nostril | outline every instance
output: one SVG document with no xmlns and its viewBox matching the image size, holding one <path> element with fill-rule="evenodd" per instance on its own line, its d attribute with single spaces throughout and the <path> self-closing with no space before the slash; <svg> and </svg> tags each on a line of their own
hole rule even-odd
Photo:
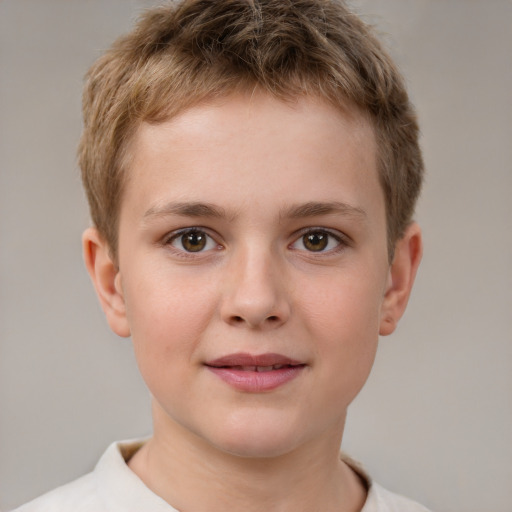
<svg viewBox="0 0 512 512">
<path fill-rule="evenodd" d="M 241 324 L 246 322 L 246 321 L 243 316 L 233 315 L 231 318 L 231 322 L 234 324 Z M 280 322 L 279 321 L 279 316 L 273 315 L 269 316 L 265 319 L 265 322 L 268 322 L 272 324 Z"/>
</svg>

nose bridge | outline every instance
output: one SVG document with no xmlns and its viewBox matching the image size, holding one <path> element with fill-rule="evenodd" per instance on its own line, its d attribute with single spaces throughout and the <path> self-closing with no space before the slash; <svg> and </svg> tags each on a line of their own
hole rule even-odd
<svg viewBox="0 0 512 512">
<path fill-rule="evenodd" d="M 232 256 L 229 267 L 229 275 L 227 279 L 222 309 L 223 319 L 231 324 L 243 324 L 253 328 L 279 325 L 287 320 L 290 308 L 282 277 L 283 270 L 279 256 L 270 247 L 256 241 L 237 249 Z"/>
</svg>

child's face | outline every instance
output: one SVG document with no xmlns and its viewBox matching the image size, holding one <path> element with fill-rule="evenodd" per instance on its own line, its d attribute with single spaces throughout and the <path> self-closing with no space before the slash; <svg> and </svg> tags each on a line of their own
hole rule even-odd
<svg viewBox="0 0 512 512">
<path fill-rule="evenodd" d="M 379 331 L 386 313 L 386 294 L 389 287 L 384 198 L 377 175 L 375 139 L 369 123 L 353 111 L 350 117 L 318 100 L 302 99 L 292 107 L 262 94 L 231 96 L 213 105 L 200 105 L 163 124 L 142 125 L 134 142 L 133 157 L 120 215 L 119 272 L 114 280 L 117 309 L 111 324 L 120 335 L 131 333 L 140 370 L 167 425 L 196 435 L 192 438 L 231 453 L 252 456 L 276 455 L 329 436 L 340 437 L 347 408 L 366 380 L 374 359 Z M 284 363 L 281 369 L 262 368 Z"/>
</svg>

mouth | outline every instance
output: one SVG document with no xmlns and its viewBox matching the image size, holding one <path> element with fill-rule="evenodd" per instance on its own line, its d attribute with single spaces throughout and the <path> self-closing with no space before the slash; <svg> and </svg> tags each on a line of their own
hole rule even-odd
<svg viewBox="0 0 512 512">
<path fill-rule="evenodd" d="M 246 371 L 259 372 L 267 372 L 275 370 L 279 370 L 283 368 L 291 368 L 295 366 L 301 366 L 299 365 L 289 365 L 275 364 L 277 365 L 263 366 L 251 366 L 253 365 L 248 366 L 236 365 L 232 366 L 226 365 L 220 366 L 213 366 L 211 367 L 224 368 L 230 368 L 234 370 Z"/>
<path fill-rule="evenodd" d="M 306 363 L 292 359 L 280 354 L 266 354 L 254 355 L 242 353 L 237 353 L 212 360 L 205 363 L 206 368 L 222 379 L 226 383 L 237 390 L 247 392 L 260 392 L 273 390 L 289 382 L 299 376 L 306 367 Z"/>
</svg>

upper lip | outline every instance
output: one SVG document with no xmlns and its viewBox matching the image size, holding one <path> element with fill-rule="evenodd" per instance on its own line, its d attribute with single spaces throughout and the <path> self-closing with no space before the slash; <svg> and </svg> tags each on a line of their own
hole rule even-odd
<svg viewBox="0 0 512 512">
<path fill-rule="evenodd" d="M 272 353 L 268 353 L 255 355 L 246 353 L 234 353 L 208 361 L 205 364 L 212 367 L 231 367 L 236 366 L 247 367 L 251 366 L 266 367 L 278 365 L 303 365 L 304 363 L 280 354 Z"/>
</svg>

